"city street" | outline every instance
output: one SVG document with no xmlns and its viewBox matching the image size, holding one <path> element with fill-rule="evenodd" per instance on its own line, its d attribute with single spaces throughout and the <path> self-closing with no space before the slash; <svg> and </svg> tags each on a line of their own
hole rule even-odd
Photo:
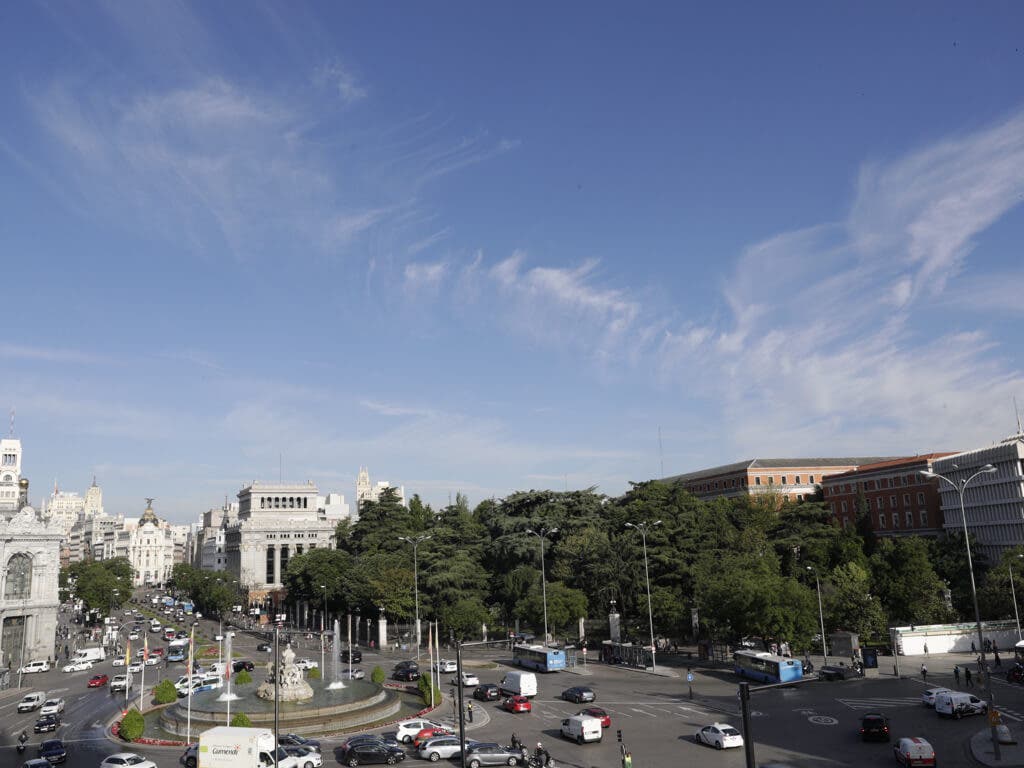
<svg viewBox="0 0 1024 768">
<path fill-rule="evenodd" d="M 742 731 L 735 675 L 728 668 L 694 668 L 693 699 L 689 695 L 685 662 L 680 655 L 658 658 L 679 676 L 669 677 L 595 663 L 576 670 L 538 676 L 539 689 L 530 714 L 510 714 L 494 703 L 475 702 L 476 722 L 468 725 L 468 738 L 509 743 L 513 732 L 531 749 L 541 740 L 559 766 L 616 768 L 620 763 L 620 748 L 615 735 L 620 730 L 635 767 L 661 765 L 743 766 L 743 749 L 719 751 L 693 742 L 697 729 L 712 722 L 728 722 Z M 966 657 L 931 657 L 927 685 L 918 678 L 893 676 L 891 657 L 883 657 L 880 678 L 829 682 L 808 682 L 798 686 L 754 692 L 750 702 L 757 763 L 779 762 L 798 767 L 894 765 L 891 744 L 861 742 L 858 732 L 860 715 L 877 710 L 889 717 L 894 740 L 905 735 L 925 736 L 933 745 L 943 766 L 977 766 L 966 747 L 969 737 L 987 726 L 983 717 L 944 721 L 919 701 L 925 687 L 953 684 L 952 664 L 968 662 Z M 57 734 L 69 748 L 68 768 L 94 768 L 104 756 L 120 751 L 135 751 L 152 759 L 162 768 L 176 767 L 183 748 L 120 745 L 106 737 L 105 728 L 124 705 L 124 697 L 111 695 L 107 689 L 87 690 L 85 681 L 96 672 L 117 673 L 109 658 L 88 671 L 64 674 L 57 670 L 25 677 L 22 693 L 39 690 L 66 699 L 64 722 Z M 560 721 L 583 707 L 559 699 L 561 691 L 573 685 L 587 685 L 597 693 L 596 703 L 613 717 L 601 743 L 579 746 L 560 737 Z M 18 765 L 13 751 L 17 736 L 24 727 L 31 736 L 25 758 L 33 757 L 40 737 L 30 733 L 38 713 L 16 713 L 17 696 L 0 702 L 2 724 L 4 765 Z M 484 682 L 497 682 L 509 667 L 507 650 L 466 650 L 464 663 Z M 1008 684 L 1001 676 L 993 681 L 1000 709 L 1011 728 L 1024 722 L 1024 687 Z M 270 655 L 255 648 L 265 637 L 240 631 L 235 636 L 235 650 L 262 665 Z M 364 649 L 363 668 L 368 674 L 377 663 L 389 672 L 395 662 L 411 654 L 374 653 Z M 178 676 L 181 664 L 146 668 L 146 687 L 149 691 L 162 676 Z M 324 739 L 325 764 L 335 764 L 334 749 L 341 738 Z M 448 702 L 435 713 L 438 719 L 451 717 L 453 707 Z M 917 671 L 921 660 L 903 659 L 903 671 Z M 299 644 L 299 655 L 317 656 L 304 639 Z M 211 635 L 218 625 L 203 620 L 204 629 Z M 442 688 L 447 696 L 449 675 L 441 675 Z"/>
</svg>

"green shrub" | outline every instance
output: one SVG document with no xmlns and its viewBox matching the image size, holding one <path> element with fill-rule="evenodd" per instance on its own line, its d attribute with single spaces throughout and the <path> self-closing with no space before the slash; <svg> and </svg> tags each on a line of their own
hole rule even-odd
<svg viewBox="0 0 1024 768">
<path fill-rule="evenodd" d="M 432 677 L 430 673 L 424 673 L 419 679 L 417 686 L 423 702 L 428 707 L 431 703 L 431 691 Z M 433 703 L 436 704 L 441 701 L 441 690 L 434 685 Z"/>
<path fill-rule="evenodd" d="M 384 683 L 385 678 L 385 673 L 383 669 L 377 664 L 372 671 L 371 675 L 371 679 L 373 683 L 380 684 Z"/>
<path fill-rule="evenodd" d="M 242 669 L 234 676 L 234 683 L 239 685 L 252 683 L 253 679 L 248 670 Z"/>
<path fill-rule="evenodd" d="M 307 672 L 307 678 L 313 680 L 322 678 L 321 671 L 316 667 L 312 667 Z"/>
<path fill-rule="evenodd" d="M 230 723 L 231 727 L 252 727 L 252 723 L 248 717 L 244 712 L 239 712 L 232 716 Z"/>
<path fill-rule="evenodd" d="M 145 728 L 145 722 L 143 717 L 136 708 L 132 708 L 123 718 L 120 725 L 119 733 L 122 738 L 128 741 L 134 741 L 142 736 Z"/>
<path fill-rule="evenodd" d="M 154 690 L 154 697 L 157 704 L 168 704 L 177 700 L 177 692 L 173 683 L 169 679 L 165 679 L 158 684 Z"/>
</svg>

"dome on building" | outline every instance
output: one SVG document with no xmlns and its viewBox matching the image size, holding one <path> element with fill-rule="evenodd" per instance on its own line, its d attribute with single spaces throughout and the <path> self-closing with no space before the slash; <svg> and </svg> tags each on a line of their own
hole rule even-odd
<svg viewBox="0 0 1024 768">
<path fill-rule="evenodd" d="M 147 506 L 139 521 L 139 526 L 149 523 L 155 526 L 159 525 L 160 521 L 151 507 L 153 499 L 149 498 L 147 500 Z"/>
</svg>

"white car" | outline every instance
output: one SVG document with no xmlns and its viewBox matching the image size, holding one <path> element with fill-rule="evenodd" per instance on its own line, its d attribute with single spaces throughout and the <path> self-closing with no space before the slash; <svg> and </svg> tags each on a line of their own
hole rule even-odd
<svg viewBox="0 0 1024 768">
<path fill-rule="evenodd" d="M 307 658 L 303 658 L 296 661 L 295 664 L 298 668 L 307 671 L 311 669 L 318 668 L 319 665 L 317 661 Z"/>
<path fill-rule="evenodd" d="M 92 668 L 93 662 L 86 660 L 78 661 L 71 662 L 62 668 L 62 672 L 68 673 L 88 670 Z"/>
<path fill-rule="evenodd" d="M 743 747 L 743 738 L 739 731 L 729 724 L 719 723 L 714 723 L 704 727 L 694 735 L 694 741 L 712 746 L 718 749 L 737 747 Z"/>
<path fill-rule="evenodd" d="M 445 726 L 429 720 L 423 719 L 414 719 L 397 723 L 397 732 L 396 737 L 399 742 L 403 743 L 410 744 L 418 733 L 422 730 L 428 728 L 444 728 Z"/>
<path fill-rule="evenodd" d="M 360 668 L 352 668 L 350 672 L 347 668 L 342 670 L 342 679 L 352 679 L 356 680 L 365 679 L 365 672 Z"/>
<path fill-rule="evenodd" d="M 129 641 L 130 640 L 135 640 L 139 639 L 139 633 L 135 631 L 132 631 L 128 636 Z"/>
<path fill-rule="evenodd" d="M 451 735 L 429 739 L 420 744 L 417 755 L 420 759 L 436 762 L 442 759 L 448 759 L 459 754 L 461 749 L 457 735 Z M 466 739 L 467 746 L 471 746 L 477 742 L 471 739 Z"/>
<path fill-rule="evenodd" d="M 457 661 L 441 659 L 437 665 L 439 673 L 453 673 L 457 671 Z"/>
<path fill-rule="evenodd" d="M 156 764 L 152 761 L 142 757 L 135 753 L 129 753 L 125 752 L 111 755 L 106 758 L 99 764 L 100 768 L 157 768 Z"/>
<path fill-rule="evenodd" d="M 136 661 L 138 662 L 134 662 L 128 666 L 128 672 L 137 673 L 141 672 L 143 666 L 141 661 Z"/>
<path fill-rule="evenodd" d="M 922 702 L 925 706 L 934 707 L 936 703 L 936 698 L 939 694 L 950 692 L 950 689 L 942 687 L 926 689 L 922 694 L 921 698 Z"/>
<path fill-rule="evenodd" d="M 162 659 L 160 656 L 151 656 L 143 663 L 147 666 L 155 666 L 161 663 Z"/>
<path fill-rule="evenodd" d="M 40 711 L 40 715 L 57 714 L 63 713 L 65 708 L 65 701 L 61 698 L 53 698 L 45 701 Z"/>
<path fill-rule="evenodd" d="M 479 679 L 476 675 L 464 671 L 461 676 L 461 683 L 462 687 L 474 687 L 480 685 Z M 450 684 L 454 686 L 457 684 L 457 678 L 453 678 Z"/>
<path fill-rule="evenodd" d="M 117 656 L 112 661 L 112 666 L 116 667 L 125 666 L 125 657 Z"/>
</svg>

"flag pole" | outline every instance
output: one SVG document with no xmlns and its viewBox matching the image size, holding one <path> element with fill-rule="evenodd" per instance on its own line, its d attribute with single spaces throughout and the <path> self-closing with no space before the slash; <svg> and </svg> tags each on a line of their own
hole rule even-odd
<svg viewBox="0 0 1024 768">
<path fill-rule="evenodd" d="M 196 621 L 192 623 L 191 633 L 187 666 L 187 684 L 188 688 L 187 711 L 187 732 L 186 743 L 191 745 L 191 703 L 193 683 L 192 679 L 193 659 L 193 653 Z"/>
</svg>

